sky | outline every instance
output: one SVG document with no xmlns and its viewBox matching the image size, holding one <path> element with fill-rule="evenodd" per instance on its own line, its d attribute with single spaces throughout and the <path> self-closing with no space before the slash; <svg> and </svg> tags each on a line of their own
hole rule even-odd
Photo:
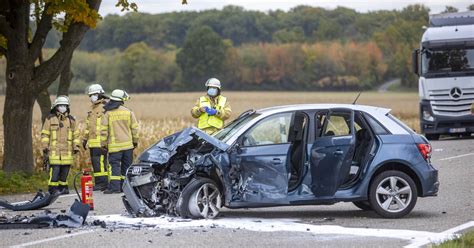
<svg viewBox="0 0 474 248">
<path fill-rule="evenodd" d="M 432 14 L 440 12 L 444 10 L 446 5 L 454 6 L 461 11 L 465 11 L 467 6 L 474 4 L 474 0 L 374 0 L 370 1 L 350 0 L 289 0 L 285 1 L 281 0 L 239 0 L 235 1 L 225 0 L 187 0 L 188 5 L 181 5 L 181 0 L 128 0 L 138 4 L 140 12 L 155 13 L 160 13 L 178 11 L 196 11 L 210 9 L 222 9 L 223 6 L 230 5 L 237 5 L 249 10 L 255 10 L 264 11 L 280 9 L 286 11 L 298 5 L 308 5 L 316 7 L 321 7 L 331 9 L 341 6 L 354 9 L 359 12 L 365 12 L 379 10 L 386 10 L 401 9 L 408 5 L 420 3 L 430 8 Z M 115 7 L 117 0 L 103 0 L 99 13 L 103 16 L 110 14 L 123 14 L 119 8 Z"/>
</svg>

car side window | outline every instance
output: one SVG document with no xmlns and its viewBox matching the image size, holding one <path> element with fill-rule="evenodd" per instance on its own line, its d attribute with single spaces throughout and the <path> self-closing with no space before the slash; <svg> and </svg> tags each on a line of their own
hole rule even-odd
<svg viewBox="0 0 474 248">
<path fill-rule="evenodd" d="M 243 146 L 254 146 L 276 144 L 288 143 L 288 137 L 290 125 L 293 113 L 284 113 L 280 114 L 274 115 L 268 117 L 264 119 L 259 122 L 254 126 L 245 134 L 244 134 L 242 142 Z"/>
<path fill-rule="evenodd" d="M 346 136 L 351 134 L 350 131 L 350 123 L 351 117 L 350 113 L 337 112 L 333 112 L 327 119 L 322 132 L 323 136 Z"/>
</svg>

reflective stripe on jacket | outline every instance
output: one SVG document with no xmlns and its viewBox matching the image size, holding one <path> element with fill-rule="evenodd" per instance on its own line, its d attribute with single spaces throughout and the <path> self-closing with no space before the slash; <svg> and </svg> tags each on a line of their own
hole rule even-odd
<svg viewBox="0 0 474 248">
<path fill-rule="evenodd" d="M 117 108 L 105 112 L 104 116 L 101 120 L 101 124 L 102 126 L 101 130 L 102 136 L 101 141 L 102 147 L 107 147 L 109 152 L 110 153 L 122 151 L 134 148 L 133 143 L 138 143 L 138 123 L 134 113 L 122 105 Z"/>
<path fill-rule="evenodd" d="M 213 100 L 208 97 L 209 96 L 204 96 L 200 97 L 194 108 L 193 108 L 191 112 L 193 117 L 198 119 L 198 129 L 206 129 L 212 127 L 219 129 L 222 129 L 224 125 L 224 121 L 229 118 L 231 113 L 231 109 L 226 97 L 220 95 Z M 199 109 L 203 107 L 211 107 L 216 109 L 217 111 L 216 115 L 212 116 L 209 115 L 205 112 L 201 112 Z"/>
<path fill-rule="evenodd" d="M 86 120 L 86 126 L 84 134 L 84 138 L 87 142 L 89 148 L 101 148 L 101 119 L 104 114 L 104 102 L 105 101 L 101 100 L 96 103 L 92 104 L 92 109 L 88 113 Z"/>
<path fill-rule="evenodd" d="M 45 120 L 41 134 L 42 149 L 49 149 L 49 161 L 51 165 L 71 165 L 74 161 L 73 151 L 79 150 L 79 133 L 76 129 L 75 119 L 71 115 L 58 114 L 56 115 L 52 114 Z"/>
</svg>

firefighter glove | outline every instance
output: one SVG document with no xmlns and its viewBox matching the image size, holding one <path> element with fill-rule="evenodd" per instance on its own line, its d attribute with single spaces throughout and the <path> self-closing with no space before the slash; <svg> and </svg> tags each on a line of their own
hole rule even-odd
<svg viewBox="0 0 474 248">
<path fill-rule="evenodd" d="M 137 148 L 138 144 L 136 142 L 134 143 L 133 144 L 134 149 Z"/>
<path fill-rule="evenodd" d="M 210 108 L 206 107 L 206 113 L 211 116 L 213 116 L 217 114 L 217 110 L 213 108 Z"/>
</svg>

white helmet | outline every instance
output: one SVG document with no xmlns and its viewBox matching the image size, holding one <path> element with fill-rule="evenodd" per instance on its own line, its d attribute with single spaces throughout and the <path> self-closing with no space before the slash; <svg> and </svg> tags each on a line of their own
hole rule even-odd
<svg viewBox="0 0 474 248">
<path fill-rule="evenodd" d="M 114 89 L 116 90 L 113 90 L 110 96 L 110 99 L 116 101 L 126 101 L 130 99 L 128 93 L 123 90 L 119 89 Z"/>
<path fill-rule="evenodd" d="M 105 92 L 100 84 L 93 84 L 89 86 L 87 90 L 87 94 L 89 95 L 98 94 L 104 94 Z"/>
<path fill-rule="evenodd" d="M 215 87 L 219 89 L 221 89 L 221 83 L 218 79 L 214 78 L 211 78 L 207 80 L 205 84 L 206 87 Z"/>
<path fill-rule="evenodd" d="M 52 109 L 59 105 L 67 105 L 69 106 L 70 104 L 68 96 L 62 95 L 57 97 L 52 105 Z"/>
</svg>

